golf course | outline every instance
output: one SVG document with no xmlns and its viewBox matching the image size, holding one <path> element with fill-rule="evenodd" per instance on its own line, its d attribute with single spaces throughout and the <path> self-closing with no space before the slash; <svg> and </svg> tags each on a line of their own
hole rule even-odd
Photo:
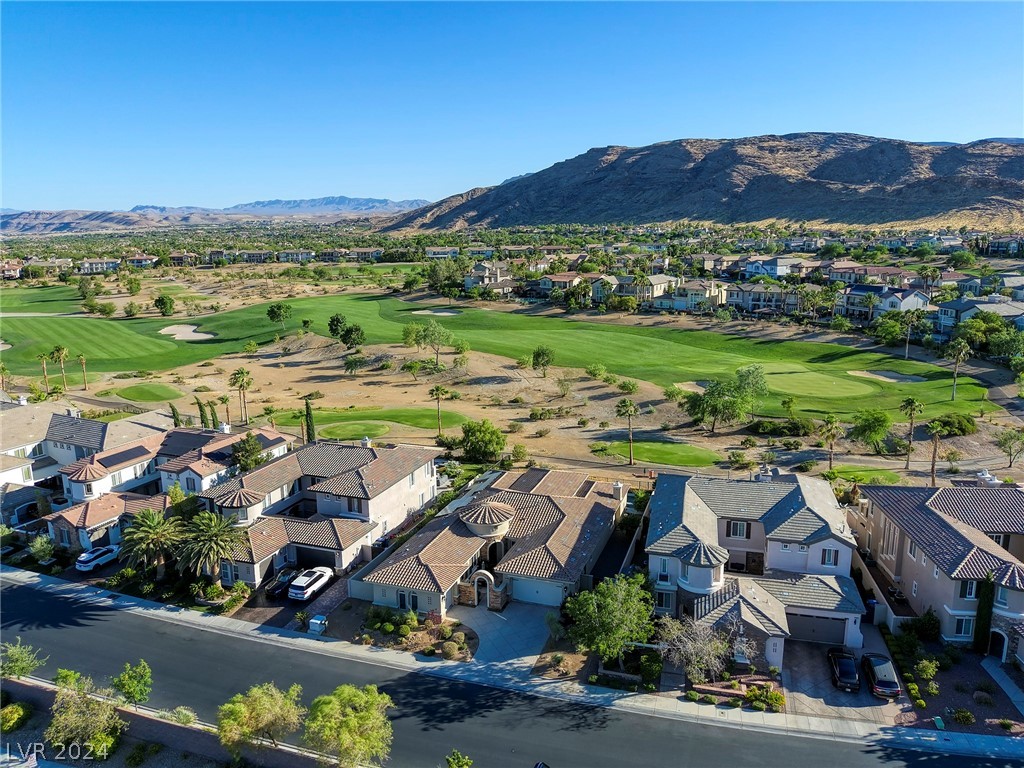
<svg viewBox="0 0 1024 768">
<path fill-rule="evenodd" d="M 611 373 L 664 386 L 730 377 L 741 365 L 763 364 L 772 395 L 763 401 L 758 411 L 767 416 L 786 415 L 780 400 L 793 396 L 796 411 L 816 418 L 830 412 L 845 418 L 863 408 L 884 408 L 896 416 L 899 402 L 912 395 L 925 404 L 924 418 L 952 411 L 976 413 L 997 408 L 986 400 L 986 389 L 969 378 L 961 377 L 955 402 L 950 402 L 952 375 L 934 365 L 829 343 L 758 339 L 706 331 L 616 324 L 459 307 L 456 314 L 436 317 L 437 321 L 468 342 L 473 350 L 517 359 L 543 344 L 554 349 L 554 365 L 580 368 L 599 361 Z M 159 333 L 163 328 L 181 322 L 181 318 L 102 319 L 87 317 L 3 317 L 1 336 L 11 347 L 2 355 L 10 371 L 21 376 L 40 373 L 37 356 L 60 344 L 68 348 L 72 357 L 84 352 L 90 372 L 167 370 L 241 351 L 246 342 L 269 343 L 283 330 L 266 317 L 266 305 L 257 305 L 187 320 L 212 339 L 180 340 Z M 338 312 L 363 327 L 368 344 L 401 342 L 403 324 L 426 321 L 422 306 L 380 296 L 342 294 L 289 300 L 294 312 L 285 325 L 285 333 L 301 329 L 303 319 L 311 319 L 313 332 L 325 334 L 330 316 Z M 72 302 L 61 288 L 5 289 L 0 296 L 5 312 L 54 312 Z M 885 376 L 865 377 L 862 372 L 883 372 Z"/>
</svg>

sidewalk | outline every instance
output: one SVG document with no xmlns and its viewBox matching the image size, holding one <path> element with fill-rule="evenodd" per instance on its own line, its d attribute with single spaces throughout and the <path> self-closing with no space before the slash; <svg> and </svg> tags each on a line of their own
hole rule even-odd
<svg viewBox="0 0 1024 768">
<path fill-rule="evenodd" d="M 759 730 L 795 736 L 852 742 L 877 748 L 922 750 L 964 755 L 1024 759 L 1024 740 L 995 736 L 984 736 L 877 725 L 870 722 L 760 712 L 706 705 L 653 694 L 637 694 L 583 686 L 576 683 L 529 677 L 529 666 L 520 662 L 476 660 L 468 663 L 429 658 L 392 650 L 356 645 L 330 638 L 314 638 L 304 634 L 168 606 L 2 565 L 0 576 L 5 581 L 88 603 L 111 606 L 158 620 L 192 626 L 196 628 L 355 661 L 513 691 L 585 705 L 710 725 Z"/>
</svg>

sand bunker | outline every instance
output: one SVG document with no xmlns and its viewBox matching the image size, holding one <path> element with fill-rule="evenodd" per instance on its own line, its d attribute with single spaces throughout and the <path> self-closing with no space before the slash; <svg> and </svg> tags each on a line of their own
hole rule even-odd
<svg viewBox="0 0 1024 768">
<path fill-rule="evenodd" d="M 160 334 L 169 335 L 178 340 L 202 340 L 214 338 L 213 334 L 197 331 L 197 326 L 191 325 L 173 325 L 164 328 L 159 331 Z"/>
<path fill-rule="evenodd" d="M 676 383 L 676 386 L 685 391 L 690 392 L 703 393 L 706 383 L 692 382 L 682 382 Z"/>
<path fill-rule="evenodd" d="M 884 370 L 872 371 L 860 371 L 852 370 L 847 372 L 851 375 L 859 377 L 873 379 L 890 383 L 912 383 L 926 381 L 923 377 L 912 375 L 906 375 Z"/>
<path fill-rule="evenodd" d="M 1 338 L 0 341 L 0 351 L 3 351 L 11 348 L 11 344 L 5 343 Z"/>
<path fill-rule="evenodd" d="M 461 314 L 461 310 L 449 309 L 425 309 L 413 311 L 411 314 L 420 315 L 449 316 L 456 316 Z"/>
</svg>

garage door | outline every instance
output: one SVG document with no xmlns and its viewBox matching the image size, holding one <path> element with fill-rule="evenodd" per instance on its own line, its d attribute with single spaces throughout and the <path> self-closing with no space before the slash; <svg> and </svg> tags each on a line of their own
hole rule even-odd
<svg viewBox="0 0 1024 768">
<path fill-rule="evenodd" d="M 838 619 L 826 617 L 787 613 L 787 618 L 792 639 L 840 645 L 844 644 L 846 624 L 846 619 Z"/>
<path fill-rule="evenodd" d="M 563 598 L 562 587 L 558 584 L 537 580 L 516 578 L 513 583 L 512 599 L 521 602 L 553 606 L 559 606 Z"/>
<path fill-rule="evenodd" d="M 325 566 L 334 568 L 335 564 L 335 553 L 330 550 L 325 550 L 295 546 L 297 566 L 300 568 L 309 568 L 317 566 Z"/>
</svg>

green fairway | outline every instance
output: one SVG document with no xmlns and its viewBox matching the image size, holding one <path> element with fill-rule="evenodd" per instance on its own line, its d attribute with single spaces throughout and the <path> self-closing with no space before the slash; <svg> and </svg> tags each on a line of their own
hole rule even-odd
<svg viewBox="0 0 1024 768">
<path fill-rule="evenodd" d="M 720 456 L 712 451 L 685 444 L 665 441 L 634 441 L 633 448 L 634 460 L 638 462 L 689 467 L 704 467 L 713 465 L 721 460 Z M 629 443 L 625 441 L 606 443 L 608 452 L 629 459 Z"/>
<path fill-rule="evenodd" d="M 42 288 L 12 287 L 3 287 L 0 291 L 0 312 L 7 313 L 31 312 L 36 313 L 68 313 L 81 311 L 82 300 L 74 288 L 66 285 L 56 285 Z"/>
<path fill-rule="evenodd" d="M 839 477 L 850 482 L 856 482 L 860 484 L 896 484 L 900 482 L 900 476 L 895 472 L 883 469 L 853 465 L 840 465 L 833 467 Z"/>
<path fill-rule="evenodd" d="M 182 397 L 183 393 L 168 385 L 157 383 L 143 383 L 115 390 L 116 394 L 125 399 L 134 401 L 145 402 L 170 401 Z"/>
<path fill-rule="evenodd" d="M 116 411 L 108 414 L 87 417 L 94 421 L 107 422 L 107 423 L 116 421 L 136 415 L 127 411 Z"/>
<path fill-rule="evenodd" d="M 342 440 L 357 440 L 364 437 L 375 438 L 386 434 L 391 430 L 386 424 L 378 422 L 362 421 L 352 421 L 333 424 L 323 428 L 318 429 L 318 437 Z"/>
<path fill-rule="evenodd" d="M 418 428 L 436 430 L 437 426 L 437 414 L 435 408 L 402 408 L 388 409 L 368 408 L 334 409 L 314 409 L 314 420 L 320 433 L 329 436 L 323 426 L 334 425 L 349 423 L 390 422 Z M 448 429 L 459 426 L 467 421 L 467 418 L 455 412 L 442 409 L 441 414 L 442 427 Z M 297 426 L 304 412 L 294 411 L 276 417 L 276 423 L 285 426 Z"/>
<path fill-rule="evenodd" d="M 477 350 L 516 359 L 544 343 L 555 350 L 555 365 L 581 368 L 599 361 L 612 373 L 665 386 L 679 382 L 711 380 L 731 376 L 741 365 L 764 364 L 771 393 L 758 407 L 760 415 L 785 416 L 780 400 L 793 395 L 796 413 L 819 418 L 830 412 L 847 419 L 862 408 L 883 408 L 896 415 L 899 402 L 911 395 L 926 404 L 924 420 L 951 411 L 975 413 L 997 409 L 986 400 L 986 389 L 970 379 L 961 376 L 956 402 L 949 402 L 952 374 L 933 365 L 833 344 L 740 337 L 707 331 L 622 325 L 476 309 L 462 305 L 458 316 L 435 318 Z M 88 355 L 90 371 L 164 370 L 240 351 L 249 340 L 266 345 L 281 329 L 267 319 L 265 304 L 255 306 L 187 320 L 215 338 L 199 341 L 177 341 L 159 334 L 161 328 L 183 322 L 182 318 L 151 318 L 113 321 L 89 318 L 9 318 L 4 321 L 2 337 L 14 347 L 4 353 L 5 362 L 15 374 L 38 373 L 36 354 L 49 351 L 58 342 L 68 347 L 73 356 L 82 350 Z M 412 313 L 421 308 L 392 298 L 336 294 L 290 300 L 294 312 L 285 329 L 292 332 L 301 327 L 301 319 L 310 318 L 318 332 L 324 333 L 331 315 L 338 312 L 364 328 L 368 343 L 399 343 L 403 324 L 429 319 Z M 883 370 L 922 377 L 920 382 L 890 382 L 851 376 L 848 371 Z"/>
</svg>

